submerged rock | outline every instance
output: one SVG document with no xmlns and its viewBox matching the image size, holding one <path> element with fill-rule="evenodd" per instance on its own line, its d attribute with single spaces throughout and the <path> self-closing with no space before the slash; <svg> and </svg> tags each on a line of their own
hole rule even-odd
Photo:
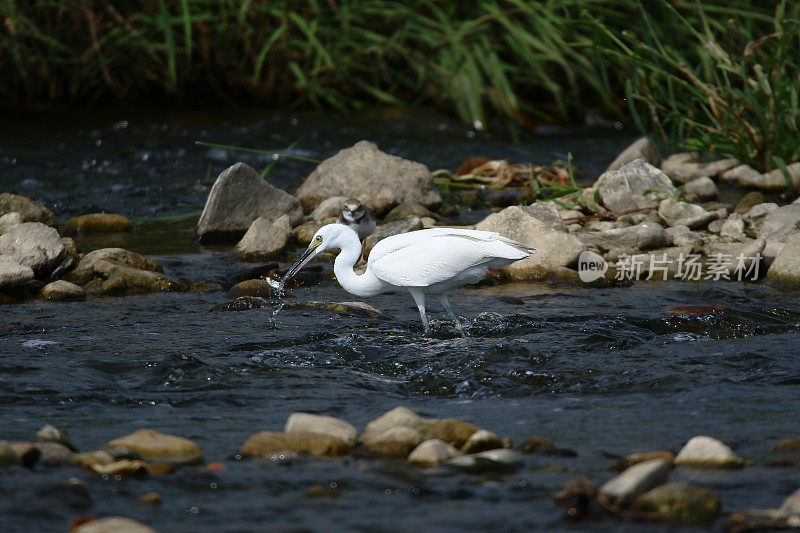
<svg viewBox="0 0 800 533">
<path fill-rule="evenodd" d="M 71 464 L 80 466 L 86 469 L 93 470 L 95 466 L 101 465 L 99 466 L 110 464 L 114 462 L 114 458 L 107 452 L 103 450 L 97 450 L 93 451 L 74 454 L 70 459 Z"/>
<path fill-rule="evenodd" d="M 84 300 L 86 296 L 84 289 L 77 285 L 64 280 L 57 280 L 44 286 L 40 292 L 40 296 L 44 299 L 54 301 L 77 301 Z"/>
<path fill-rule="evenodd" d="M 260 216 L 251 225 L 243 237 L 235 247 L 234 252 L 239 258 L 248 261 L 261 261 L 281 254 L 285 248 L 292 233 L 292 229 L 288 215 L 284 215 L 273 221 Z"/>
<path fill-rule="evenodd" d="M 476 454 L 462 455 L 448 460 L 442 463 L 445 466 L 473 473 L 496 472 L 502 473 L 515 471 L 522 466 L 522 457 L 520 453 L 514 450 L 503 448 L 481 452 Z"/>
<path fill-rule="evenodd" d="M 6 441 L 0 439 L 0 468 L 14 464 L 18 463 L 18 458 L 16 453 L 11 445 Z"/>
<path fill-rule="evenodd" d="M 706 467 L 736 468 L 743 466 L 744 461 L 735 455 L 730 448 L 720 441 L 711 437 L 703 436 L 697 436 L 690 439 L 675 458 L 675 464 L 680 465 Z"/>
<path fill-rule="evenodd" d="M 325 160 L 311 173 L 295 194 L 305 209 L 310 210 L 331 196 L 344 196 L 357 199 L 370 207 L 379 215 L 383 214 L 393 207 L 404 202 L 416 202 L 428 208 L 441 204 L 441 198 L 433 183 L 433 178 L 425 165 L 384 153 L 373 143 L 366 141 L 360 141 L 350 148 L 344 149 L 334 156 Z"/>
<path fill-rule="evenodd" d="M 7 232 L 0 236 L 0 256 L 5 255 L 23 266 L 30 267 L 37 278 L 44 279 L 68 257 L 66 250 L 57 231 L 53 228 L 40 222 L 26 222 L 12 228 Z"/>
<path fill-rule="evenodd" d="M 323 309 L 335 312 L 340 314 L 354 316 L 362 316 L 373 317 L 382 316 L 382 312 L 370 305 L 363 302 L 340 302 L 336 303 L 332 302 L 306 301 L 308 302 L 287 302 L 284 306 L 285 309 Z"/>
<path fill-rule="evenodd" d="M 439 439 L 429 439 L 418 445 L 409 455 L 407 461 L 415 466 L 426 467 L 431 467 L 436 466 L 447 460 L 462 455 L 459 451 L 451 445 Z"/>
<path fill-rule="evenodd" d="M 243 163 L 237 163 L 221 173 L 212 187 L 195 231 L 201 242 L 223 242 L 234 241 L 241 238 L 255 220 L 260 217 L 273 221 L 284 215 L 288 215 L 291 225 L 298 225 L 302 220 L 303 210 L 296 198 L 282 190 L 273 186 L 260 177 L 251 167 Z"/>
<path fill-rule="evenodd" d="M 635 209 L 643 209 L 655 207 L 659 196 L 674 193 L 675 187 L 665 173 L 640 158 L 625 165 L 618 170 L 608 171 L 601 175 L 592 187 L 597 190 L 601 203 L 609 210 L 618 213 Z"/>
<path fill-rule="evenodd" d="M 694 523 L 712 523 L 721 512 L 721 504 L 715 493 L 707 488 L 685 482 L 683 483 L 669 483 L 661 485 L 638 497 L 633 504 L 633 508 L 640 511 L 656 512 L 663 519 Z"/>
<path fill-rule="evenodd" d="M 345 442 L 350 447 L 354 446 L 358 436 L 358 430 L 352 425 L 345 421 L 335 417 L 316 415 L 309 413 L 297 412 L 291 414 L 287 420 L 284 431 L 286 433 L 316 433 L 331 436 L 339 439 Z"/>
<path fill-rule="evenodd" d="M 131 453 L 148 461 L 162 461 L 172 463 L 197 463 L 202 461 L 203 455 L 199 446 L 191 440 L 181 437 L 162 433 L 148 429 L 141 429 L 130 434 L 110 441 L 103 448 L 113 456 L 118 456 L 120 451 Z"/>
<path fill-rule="evenodd" d="M 53 212 L 46 207 L 23 196 L 9 193 L 0 193 L 0 215 L 16 212 L 21 215 L 23 222 L 39 222 L 55 228 L 57 223 Z"/>
<path fill-rule="evenodd" d="M 285 433 L 270 431 L 262 431 L 249 437 L 241 449 L 241 455 L 249 457 L 258 457 L 285 451 L 300 453 L 306 453 L 312 456 L 325 456 L 332 457 L 344 455 L 352 448 L 344 440 L 328 435 L 316 433 Z"/>
<path fill-rule="evenodd" d="M 416 216 L 411 216 L 405 219 L 387 223 L 377 226 L 373 233 L 366 238 L 364 242 L 364 252 L 368 255 L 376 244 L 380 241 L 388 237 L 414 231 L 423 229 L 423 224 L 420 218 Z"/>
<path fill-rule="evenodd" d="M 92 213 L 69 219 L 63 226 L 62 233 L 66 235 L 97 233 L 110 233 L 131 231 L 133 228 L 133 223 L 123 215 L 107 213 Z"/>
<path fill-rule="evenodd" d="M 577 453 L 573 450 L 565 448 L 557 448 L 553 440 L 544 437 L 534 436 L 529 439 L 520 447 L 520 451 L 525 454 L 534 454 L 554 456 L 573 457 L 577 456 Z"/>
<path fill-rule="evenodd" d="M 641 137 L 629 146 L 618 155 L 606 170 L 606 172 L 617 170 L 627 164 L 637 159 L 641 159 L 656 167 L 660 166 L 661 162 L 661 157 L 659 149 L 653 141 L 648 137 Z"/>
<path fill-rule="evenodd" d="M 573 234 L 555 229 L 547 223 L 533 216 L 521 207 L 511 206 L 489 216 L 475 226 L 475 230 L 493 231 L 524 244 L 535 248 L 533 255 L 505 267 L 503 271 L 509 278 L 517 280 L 537 279 L 548 275 L 558 267 L 566 267 L 576 263 L 580 255 L 586 248 L 585 244 Z"/>
<path fill-rule="evenodd" d="M 272 306 L 272 303 L 268 300 L 264 298 L 256 296 L 240 296 L 231 301 L 218 304 L 211 308 L 211 311 L 242 311 L 263 308 Z"/>
<path fill-rule="evenodd" d="M 654 459 L 631 466 L 619 475 L 605 483 L 599 490 L 601 494 L 607 498 L 610 503 L 624 507 L 630 504 L 635 498 L 668 481 L 670 467 L 663 459 Z"/>
</svg>

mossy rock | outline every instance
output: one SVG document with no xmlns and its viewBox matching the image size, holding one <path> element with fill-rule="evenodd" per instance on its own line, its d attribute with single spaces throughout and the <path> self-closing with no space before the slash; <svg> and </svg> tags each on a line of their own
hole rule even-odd
<svg viewBox="0 0 800 533">
<path fill-rule="evenodd" d="M 241 449 L 241 455 L 251 457 L 258 457 L 285 451 L 300 453 L 306 453 L 312 456 L 320 456 L 333 457 L 345 455 L 350 451 L 350 446 L 340 439 L 327 435 L 312 433 L 288 433 L 269 431 L 262 431 L 249 437 Z"/>
<path fill-rule="evenodd" d="M 62 227 L 62 234 L 67 235 L 98 233 L 112 233 L 127 232 L 133 230 L 133 223 L 127 218 L 119 214 L 105 213 L 93 213 L 71 218 Z"/>
<path fill-rule="evenodd" d="M 694 523 L 712 523 L 719 515 L 721 511 L 721 503 L 716 494 L 710 489 L 688 482 L 668 483 L 652 489 L 635 500 L 632 506 L 634 510 L 653 512 L 665 519 Z"/>
</svg>

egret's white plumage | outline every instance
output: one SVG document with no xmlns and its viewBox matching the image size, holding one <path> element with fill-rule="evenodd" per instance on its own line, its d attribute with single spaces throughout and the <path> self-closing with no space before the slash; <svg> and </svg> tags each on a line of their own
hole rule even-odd
<svg viewBox="0 0 800 533">
<path fill-rule="evenodd" d="M 309 261 L 324 250 L 339 248 L 340 252 L 334 261 L 334 273 L 342 288 L 357 296 L 367 297 L 403 289 L 408 290 L 416 302 L 426 333 L 429 328 L 425 310 L 425 295 L 436 296 L 454 319 L 459 330 L 463 330 L 447 299 L 446 292 L 454 288 L 482 280 L 488 268 L 502 268 L 533 253 L 533 249 L 493 232 L 448 228 L 435 228 L 411 232 L 386 238 L 378 242 L 371 251 L 364 274 L 357 275 L 352 269 L 361 254 L 361 244 L 356 231 L 342 224 L 329 224 L 319 229 L 307 249 L 295 265 L 286 274 L 284 281 L 292 277 Z"/>
</svg>

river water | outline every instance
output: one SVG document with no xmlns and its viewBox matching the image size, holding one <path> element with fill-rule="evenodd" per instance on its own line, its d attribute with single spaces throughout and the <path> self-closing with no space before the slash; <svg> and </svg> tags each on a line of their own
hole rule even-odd
<svg viewBox="0 0 800 533">
<path fill-rule="evenodd" d="M 207 462 L 224 462 L 226 468 L 213 474 L 189 467 L 163 477 L 106 479 L 70 467 L 0 468 L 0 531 L 64 531 L 71 519 L 84 514 L 130 516 L 162 531 L 430 531 L 459 530 L 672 531 L 675 527 L 601 520 L 572 525 L 550 497 L 568 481 L 584 476 L 598 484 L 614 476 L 604 467 L 620 454 L 659 449 L 677 450 L 690 438 L 701 433 L 721 439 L 755 465 L 735 471 L 674 470 L 671 480 L 693 480 L 718 492 L 726 514 L 751 507 L 775 507 L 800 484 L 800 467 L 766 467 L 769 447 L 780 439 L 798 436 L 797 416 L 800 412 L 797 297 L 759 284 L 652 282 L 605 289 L 522 283 L 463 288 L 452 295 L 458 312 L 469 321 L 471 338 L 461 339 L 447 324 L 447 316 L 433 307 L 434 336 L 423 338 L 416 308 L 408 295 L 384 295 L 368 301 L 388 316 L 376 318 L 342 316 L 318 310 L 284 309 L 273 319 L 271 308 L 232 312 L 210 310 L 229 298 L 223 293 L 154 294 L 62 303 L 36 301 L 0 307 L 0 440 L 29 440 L 47 422 L 67 431 L 80 450 L 92 450 L 117 437 L 145 427 L 189 438 L 201 445 Z M 262 171 L 273 156 L 197 146 L 195 140 L 281 151 L 298 140 L 291 153 L 320 160 L 365 137 L 389 152 L 453 170 L 464 158 L 477 155 L 544 164 L 572 153 L 578 167 L 597 175 L 632 136 L 603 130 L 548 131 L 513 145 L 492 134 L 477 134 L 432 113 L 376 113 L 345 118 L 303 114 L 210 113 L 118 109 L 86 115 L 68 114 L 11 118 L 0 130 L 0 189 L 23 194 L 51 206 L 60 220 L 99 209 L 126 214 L 137 223 L 133 234 L 79 241 L 82 251 L 101 246 L 122 246 L 159 258 L 169 277 L 215 281 L 228 287 L 245 267 L 225 248 L 202 249 L 193 242 L 192 229 L 214 176 L 239 159 Z M 401 404 L 429 417 L 457 417 L 511 438 L 517 446 L 536 434 L 578 452 L 576 457 L 525 456 L 525 467 L 510 475 L 482 476 L 439 470 L 422 472 L 395 461 L 356 459 L 294 459 L 284 462 L 238 461 L 233 458 L 246 437 L 261 429 L 281 430 L 290 412 L 303 411 L 340 417 L 359 426 Z M 294 300 L 353 300 L 334 281 L 328 264 L 320 263 L 315 277 L 292 290 Z M 270 182 L 293 191 L 314 165 L 284 158 L 269 173 Z M 164 496 L 160 506 L 138 507 L 133 500 L 152 490 Z M 314 499 L 305 491 L 321 484 L 331 496 Z M 71 478 L 81 479 L 83 486 L 64 485 Z M 299 251 L 291 249 L 284 265 Z"/>
</svg>

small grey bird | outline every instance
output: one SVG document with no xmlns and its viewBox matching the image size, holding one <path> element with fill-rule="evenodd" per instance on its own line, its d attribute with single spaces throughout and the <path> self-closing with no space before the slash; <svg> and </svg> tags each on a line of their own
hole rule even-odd
<svg viewBox="0 0 800 533">
<path fill-rule="evenodd" d="M 337 223 L 347 225 L 356 232 L 360 240 L 363 240 L 373 232 L 376 226 L 376 221 L 370 209 L 364 205 L 357 199 L 351 198 L 346 201 L 343 209 Z"/>
</svg>

